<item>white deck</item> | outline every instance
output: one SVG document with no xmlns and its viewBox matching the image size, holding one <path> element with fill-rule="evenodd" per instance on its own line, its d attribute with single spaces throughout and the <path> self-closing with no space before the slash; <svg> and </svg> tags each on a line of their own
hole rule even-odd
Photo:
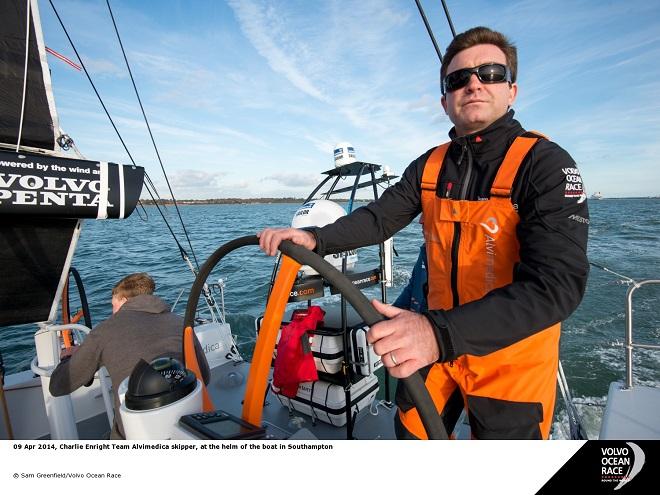
<svg viewBox="0 0 660 495">
<path fill-rule="evenodd" d="M 635 440 L 660 439 L 660 388 L 640 386 L 635 386 L 630 389 L 625 389 L 623 383 L 615 382 L 610 385 L 606 407 L 602 421 L 599 439 L 604 440 Z"/>
</svg>

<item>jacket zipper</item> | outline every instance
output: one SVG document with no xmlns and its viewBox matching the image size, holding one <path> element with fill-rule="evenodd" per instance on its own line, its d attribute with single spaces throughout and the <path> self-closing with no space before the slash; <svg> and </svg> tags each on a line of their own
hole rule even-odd
<svg viewBox="0 0 660 495">
<path fill-rule="evenodd" d="M 456 307 L 460 304 L 458 290 L 458 255 L 461 233 L 460 222 L 454 222 L 454 232 L 452 244 L 451 261 L 451 284 L 453 307 Z M 466 199 L 468 187 L 472 172 L 472 156 L 468 144 L 464 144 L 462 148 L 460 156 L 457 165 L 460 167 L 467 152 L 467 159 L 461 188 L 457 199 L 460 200 Z"/>
</svg>

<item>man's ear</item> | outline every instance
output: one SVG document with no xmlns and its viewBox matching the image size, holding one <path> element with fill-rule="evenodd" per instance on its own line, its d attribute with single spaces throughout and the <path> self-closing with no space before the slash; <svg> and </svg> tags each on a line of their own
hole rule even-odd
<svg viewBox="0 0 660 495">
<path fill-rule="evenodd" d="M 126 303 L 128 299 L 124 297 L 119 298 L 115 296 L 112 297 L 112 302 L 113 314 L 114 314 Z"/>
<path fill-rule="evenodd" d="M 508 108 L 512 107 L 513 103 L 514 103 L 517 96 L 518 88 L 517 83 L 511 83 L 510 86 L 510 91 L 508 103 Z"/>
<path fill-rule="evenodd" d="M 447 114 L 447 104 L 445 95 L 442 95 L 441 98 L 441 104 L 446 114 Z"/>
</svg>

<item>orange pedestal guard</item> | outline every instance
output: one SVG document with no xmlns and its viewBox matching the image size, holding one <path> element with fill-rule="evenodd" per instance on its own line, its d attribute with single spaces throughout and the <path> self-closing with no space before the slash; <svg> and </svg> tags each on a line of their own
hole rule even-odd
<svg viewBox="0 0 660 495">
<path fill-rule="evenodd" d="M 247 381 L 246 390 L 242 413 L 242 419 L 254 425 L 261 425 L 263 411 L 263 405 L 272 358 L 278 332 L 280 328 L 285 308 L 290 296 L 291 289 L 301 265 L 287 256 L 283 256 L 281 266 L 268 302 L 258 337 L 256 343 L 252 361 Z"/>
<path fill-rule="evenodd" d="M 194 339 L 194 332 L 192 327 L 186 327 L 184 331 L 184 359 L 186 368 L 194 372 L 198 380 L 201 382 L 202 386 L 203 411 L 206 412 L 214 411 L 216 409 L 214 406 L 209 394 L 202 375 L 195 350 Z"/>
<path fill-rule="evenodd" d="M 64 324 L 71 323 L 69 316 L 68 291 L 69 281 L 68 276 L 62 291 L 61 307 L 62 311 L 62 320 Z M 64 347 L 67 348 L 71 347 L 73 344 L 72 334 L 70 330 L 63 330 L 61 334 L 62 336 Z"/>
</svg>

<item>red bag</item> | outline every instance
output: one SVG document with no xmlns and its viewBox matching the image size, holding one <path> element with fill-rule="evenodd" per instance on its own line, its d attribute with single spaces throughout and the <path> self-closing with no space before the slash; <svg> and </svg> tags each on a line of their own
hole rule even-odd
<svg viewBox="0 0 660 495">
<path fill-rule="evenodd" d="M 324 317 L 325 312 L 319 306 L 312 306 L 303 312 L 294 312 L 293 321 L 286 326 L 282 328 L 274 366 L 273 388 L 279 393 L 291 398 L 295 397 L 297 392 L 299 383 L 319 380 L 309 341 L 308 330 L 315 330 Z"/>
</svg>

